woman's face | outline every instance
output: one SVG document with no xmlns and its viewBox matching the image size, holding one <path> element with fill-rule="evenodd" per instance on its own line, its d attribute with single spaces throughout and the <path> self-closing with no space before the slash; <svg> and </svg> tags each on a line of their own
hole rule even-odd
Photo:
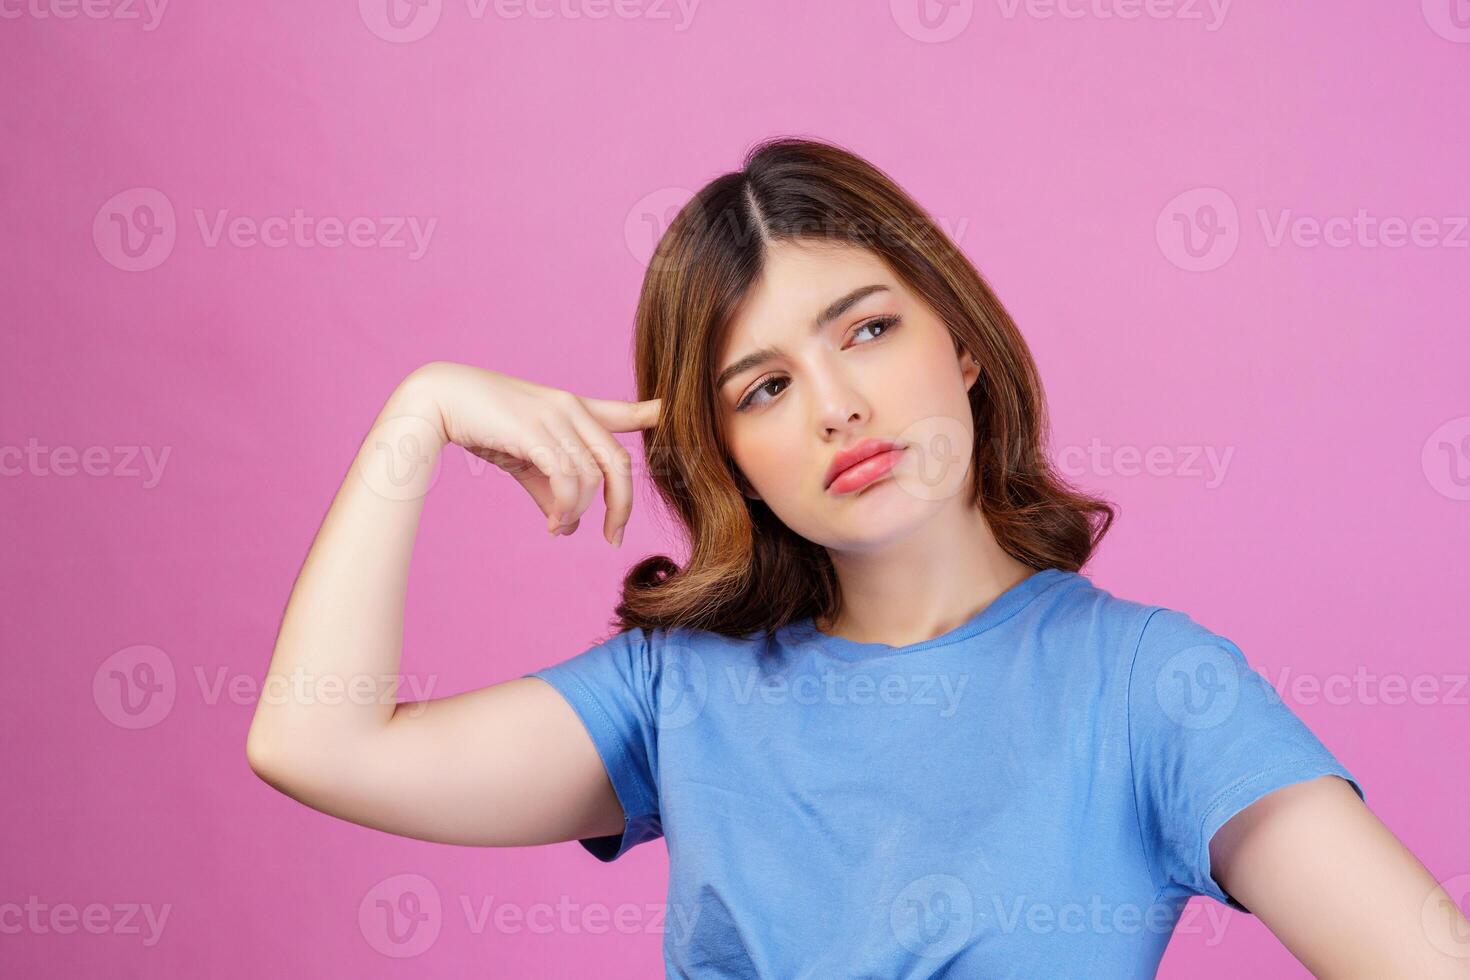
<svg viewBox="0 0 1470 980">
<path fill-rule="evenodd" d="M 875 254 L 855 246 L 785 242 L 770 248 L 763 273 L 739 309 L 717 356 L 715 397 L 729 451 L 751 488 L 783 523 L 804 538 L 833 549 L 864 550 L 898 539 L 961 497 L 971 456 L 973 431 L 967 392 L 979 375 L 978 365 L 959 352 L 944 323 Z M 891 440 L 901 447 L 828 486 L 829 469 L 838 453 L 868 439 Z M 886 463 L 893 467 L 875 479 L 863 480 Z M 756 363 L 745 358 L 765 353 L 767 358 Z"/>
</svg>

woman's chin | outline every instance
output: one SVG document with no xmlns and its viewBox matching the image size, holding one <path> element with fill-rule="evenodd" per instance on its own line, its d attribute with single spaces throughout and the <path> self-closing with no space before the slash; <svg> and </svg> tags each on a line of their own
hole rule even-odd
<svg viewBox="0 0 1470 980">
<path fill-rule="evenodd" d="M 822 519 L 819 533 L 825 546 L 842 550 L 868 550 L 890 544 L 917 530 L 931 518 L 936 509 L 935 502 L 919 499 L 909 494 L 891 477 L 884 477 L 858 492 L 845 494 L 835 499 Z"/>
</svg>

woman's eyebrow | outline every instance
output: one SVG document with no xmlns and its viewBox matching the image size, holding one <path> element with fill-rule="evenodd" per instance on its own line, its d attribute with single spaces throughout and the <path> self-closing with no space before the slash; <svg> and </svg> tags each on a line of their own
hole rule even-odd
<svg viewBox="0 0 1470 980">
<path fill-rule="evenodd" d="M 829 323 L 841 316 L 853 306 L 871 294 L 882 291 L 888 291 L 890 287 L 880 284 L 871 284 L 856 289 L 832 302 L 813 320 L 812 333 L 818 332 Z M 779 355 L 779 351 L 772 348 L 763 348 L 740 358 L 722 370 L 718 375 L 715 386 L 718 391 L 728 380 Z"/>
</svg>

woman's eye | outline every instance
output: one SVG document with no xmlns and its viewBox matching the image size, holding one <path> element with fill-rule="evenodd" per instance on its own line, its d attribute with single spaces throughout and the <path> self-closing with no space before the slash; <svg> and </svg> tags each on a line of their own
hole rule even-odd
<svg viewBox="0 0 1470 980">
<path fill-rule="evenodd" d="M 783 388 L 775 391 L 771 390 L 770 385 L 789 383 L 788 379 L 780 376 L 774 376 L 767 379 L 752 389 L 736 406 L 736 411 L 744 411 L 761 400 L 756 397 L 765 392 L 773 399 Z M 899 323 L 899 316 L 885 316 L 870 320 L 858 326 L 854 332 L 854 336 L 865 330 L 881 329 L 880 335 L 889 331 Z"/>
<path fill-rule="evenodd" d="M 855 337 L 860 331 L 883 327 L 885 332 L 897 324 L 898 320 L 897 316 L 890 316 L 888 317 L 882 317 L 868 321 L 860 325 L 854 332 Z"/>
<path fill-rule="evenodd" d="M 741 401 L 737 406 L 737 411 L 742 411 L 747 408 L 756 400 L 755 396 L 763 392 L 768 392 L 771 385 L 780 382 L 787 381 L 782 377 L 776 376 L 766 380 L 752 389 Z M 779 391 L 769 393 L 774 397 Z"/>
</svg>

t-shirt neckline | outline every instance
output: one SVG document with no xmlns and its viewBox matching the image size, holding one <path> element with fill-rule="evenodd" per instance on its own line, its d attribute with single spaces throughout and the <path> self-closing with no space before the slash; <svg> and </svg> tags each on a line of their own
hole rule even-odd
<svg viewBox="0 0 1470 980">
<path fill-rule="evenodd" d="M 1014 615 L 1046 588 L 1076 574 L 1056 568 L 1047 568 L 1036 572 L 1001 593 L 986 606 L 963 623 L 941 635 L 909 645 L 895 646 L 879 642 L 862 642 L 823 633 L 816 629 L 811 615 L 789 624 L 785 630 L 794 642 L 818 645 L 824 650 L 851 660 L 857 660 L 888 656 L 906 655 L 964 640 L 994 627 Z"/>
</svg>

